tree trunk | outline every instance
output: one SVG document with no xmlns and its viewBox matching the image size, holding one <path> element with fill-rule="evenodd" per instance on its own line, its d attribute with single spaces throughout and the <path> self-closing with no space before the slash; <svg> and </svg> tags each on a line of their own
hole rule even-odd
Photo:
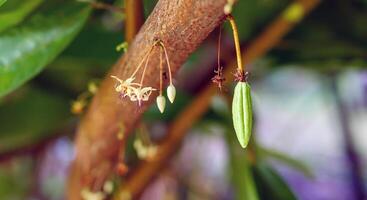
<svg viewBox="0 0 367 200">
<path fill-rule="evenodd" d="M 172 72 L 175 73 L 187 58 L 208 35 L 213 29 L 219 25 L 224 17 L 223 8 L 227 0 L 160 0 L 153 11 L 132 43 L 127 53 L 122 57 L 118 61 L 103 81 L 86 114 L 78 127 L 76 139 L 76 158 L 71 169 L 70 177 L 68 187 L 68 200 L 80 199 L 80 193 L 81 189 L 86 188 L 96 191 L 101 189 L 103 184 L 115 170 L 115 166 L 118 159 L 119 150 L 123 144 L 123 140 L 131 133 L 143 113 L 155 100 L 157 93 L 150 97 L 150 101 L 145 103 L 140 107 L 126 99 L 121 100 L 114 89 L 115 81 L 109 77 L 113 74 L 124 80 L 130 76 L 152 46 L 154 39 L 161 39 L 168 50 L 168 54 L 171 62 Z M 147 70 L 144 85 L 158 88 L 159 82 L 159 51 L 157 47 L 153 52 Z M 116 137 L 121 126 L 124 130 L 124 139 L 120 140 Z M 141 71 L 135 76 L 140 80 Z"/>
</svg>

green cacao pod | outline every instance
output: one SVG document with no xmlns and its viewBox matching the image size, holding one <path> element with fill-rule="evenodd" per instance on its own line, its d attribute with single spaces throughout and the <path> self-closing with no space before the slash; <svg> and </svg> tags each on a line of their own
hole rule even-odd
<svg viewBox="0 0 367 200">
<path fill-rule="evenodd" d="M 235 88 L 234 93 L 232 105 L 232 113 L 233 123 L 237 138 L 239 142 L 243 149 L 244 148 L 246 147 L 249 141 L 252 131 L 252 109 L 251 90 L 250 85 L 246 82 L 238 82 Z"/>
</svg>

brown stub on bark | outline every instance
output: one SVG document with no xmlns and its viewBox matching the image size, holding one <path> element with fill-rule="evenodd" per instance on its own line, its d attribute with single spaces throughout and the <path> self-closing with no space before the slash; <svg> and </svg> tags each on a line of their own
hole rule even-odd
<svg viewBox="0 0 367 200">
<path fill-rule="evenodd" d="M 140 31 L 131 44 L 128 51 L 115 65 L 103 81 L 88 110 L 85 116 L 78 127 L 76 139 L 76 158 L 71 169 L 70 180 L 68 186 L 68 199 L 73 200 L 80 199 L 80 191 L 84 188 L 88 188 L 92 190 L 98 190 L 102 187 L 105 180 L 110 174 L 115 172 L 119 149 L 122 148 L 127 135 L 131 133 L 143 113 L 154 100 L 157 93 L 151 96 L 149 102 L 143 104 L 137 111 L 136 104 L 126 99 L 121 100 L 118 93 L 114 89 L 115 82 L 109 75 L 114 75 L 124 80 L 129 77 L 147 52 L 151 47 L 155 37 L 163 41 L 167 49 L 170 60 L 173 74 L 184 63 L 189 54 L 193 52 L 214 28 L 218 26 L 224 16 L 223 7 L 227 1 L 225 0 L 160 0 Z M 153 52 L 146 72 L 146 76 L 144 80 L 144 86 L 151 86 L 158 89 L 159 83 L 159 51 L 157 47 Z M 124 128 L 124 140 L 118 140 L 117 134 L 120 129 L 121 124 Z M 140 81 L 141 71 L 140 70 L 136 76 Z"/>
</svg>

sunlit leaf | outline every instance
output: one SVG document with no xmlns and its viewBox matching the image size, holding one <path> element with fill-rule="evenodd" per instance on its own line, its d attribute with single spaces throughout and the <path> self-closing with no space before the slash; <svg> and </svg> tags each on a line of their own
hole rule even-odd
<svg viewBox="0 0 367 200">
<path fill-rule="evenodd" d="M 20 26 L 8 30 L 0 34 L 0 97 L 15 89 L 38 73 L 48 64 L 68 45 L 81 29 L 91 9 L 80 3 L 75 3 L 67 4 L 63 3 L 55 8 L 49 8 L 47 11 L 37 14 Z"/>
<path fill-rule="evenodd" d="M 0 32 L 23 21 L 26 16 L 41 4 L 44 0 L 10 0 L 0 8 Z M 5 2 L 7 0 L 0 0 L 0 5 Z"/>
<path fill-rule="evenodd" d="M 8 0 L 0 0 L 0 6 L 1 6 Z"/>
</svg>

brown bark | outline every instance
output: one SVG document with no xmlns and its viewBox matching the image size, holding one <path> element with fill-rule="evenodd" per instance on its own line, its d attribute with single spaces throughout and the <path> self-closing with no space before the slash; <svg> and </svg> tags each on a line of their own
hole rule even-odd
<svg viewBox="0 0 367 200">
<path fill-rule="evenodd" d="M 133 173 L 128 178 L 125 183 L 118 192 L 115 199 L 117 200 L 121 194 L 127 192 L 134 197 L 140 194 L 147 184 L 155 177 L 177 150 L 187 132 L 197 120 L 199 120 L 208 110 L 212 97 L 219 91 L 215 84 L 208 84 L 196 97 L 178 116 L 171 124 L 166 137 L 159 146 L 157 156 L 150 162 L 143 161 L 135 168 Z M 281 17 L 279 17 L 266 28 L 263 33 L 258 36 L 248 47 L 244 48 L 242 55 L 245 65 L 252 62 L 265 54 L 281 40 L 297 23 L 285 19 L 282 12 Z M 320 3 L 320 0 L 298 0 L 299 4 L 303 8 L 304 14 L 308 13 Z M 226 84 L 231 83 L 233 77 L 232 73 L 236 70 L 236 58 L 232 58 L 234 59 L 226 65 L 225 75 L 227 79 Z"/>
<path fill-rule="evenodd" d="M 68 200 L 80 199 L 80 192 L 82 188 L 88 188 L 94 190 L 99 190 L 105 181 L 113 171 L 117 160 L 119 148 L 123 141 L 117 139 L 117 133 L 121 125 L 124 127 L 125 137 L 132 131 L 141 115 L 146 109 L 155 99 L 155 95 L 150 97 L 150 101 L 138 108 L 136 104 L 125 99 L 121 100 L 118 95 L 114 90 L 114 86 L 115 82 L 108 76 L 115 75 L 123 79 L 128 78 L 150 48 L 154 40 L 158 38 L 163 41 L 168 51 L 171 63 L 173 74 L 184 63 L 187 58 L 215 27 L 220 23 L 224 16 L 223 10 L 226 0 L 160 0 L 153 11 L 132 43 L 128 51 L 116 64 L 102 83 L 79 127 L 77 131 L 76 144 L 76 158 L 71 169 L 70 180 L 68 187 Z M 158 67 L 159 60 L 157 49 L 152 53 L 146 74 L 144 85 L 154 86 L 156 89 L 159 84 L 158 76 L 159 78 Z M 136 77 L 139 81 L 141 75 L 139 71 Z"/>
</svg>

